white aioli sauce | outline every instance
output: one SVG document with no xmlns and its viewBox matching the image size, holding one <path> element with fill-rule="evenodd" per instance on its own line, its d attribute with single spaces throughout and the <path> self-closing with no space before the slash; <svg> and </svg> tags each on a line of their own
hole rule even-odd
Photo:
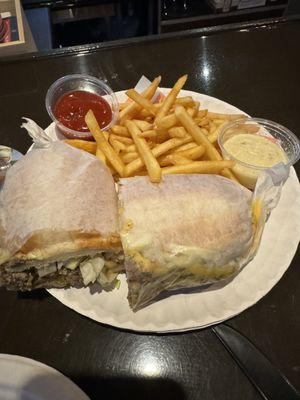
<svg viewBox="0 0 300 400">
<path fill-rule="evenodd" d="M 279 145 L 267 138 L 259 135 L 253 134 L 239 133 L 228 139 L 224 144 L 225 150 L 236 159 L 251 165 L 253 165 L 254 168 L 250 168 L 236 162 L 236 164 L 232 169 L 241 183 L 250 189 L 254 189 L 257 178 L 261 171 L 261 170 L 254 167 L 264 167 L 266 168 L 271 167 L 281 162 L 287 163 L 287 158 L 285 153 Z"/>
</svg>

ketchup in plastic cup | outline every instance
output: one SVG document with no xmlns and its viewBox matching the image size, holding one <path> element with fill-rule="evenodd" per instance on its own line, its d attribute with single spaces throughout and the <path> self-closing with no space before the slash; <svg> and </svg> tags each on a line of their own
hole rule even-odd
<svg viewBox="0 0 300 400">
<path fill-rule="evenodd" d="M 55 123 L 60 132 L 66 137 L 74 139 L 93 140 L 93 137 L 88 128 L 85 122 L 85 114 L 91 109 L 94 113 L 99 125 L 102 130 L 107 130 L 110 126 L 114 124 L 118 116 L 118 102 L 116 97 L 111 88 L 102 81 L 92 76 L 77 74 L 62 77 L 53 83 L 48 90 L 46 97 L 46 108 L 51 118 Z"/>
</svg>

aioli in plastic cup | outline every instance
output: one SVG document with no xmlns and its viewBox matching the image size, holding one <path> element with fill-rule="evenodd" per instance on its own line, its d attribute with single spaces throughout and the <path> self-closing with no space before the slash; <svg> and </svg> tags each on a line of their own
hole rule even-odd
<svg viewBox="0 0 300 400">
<path fill-rule="evenodd" d="M 259 174 L 264 170 L 282 162 L 289 168 L 298 161 L 300 156 L 300 144 L 299 140 L 290 130 L 279 124 L 268 120 L 256 118 L 246 118 L 239 120 L 233 121 L 224 126 L 219 136 L 218 141 L 224 159 L 235 161 L 235 166 L 231 169 L 241 183 L 242 184 L 253 191 Z"/>
</svg>

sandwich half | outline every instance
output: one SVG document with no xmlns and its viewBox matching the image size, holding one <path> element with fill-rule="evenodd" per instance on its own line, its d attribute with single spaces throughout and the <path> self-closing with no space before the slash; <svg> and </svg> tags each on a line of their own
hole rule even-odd
<svg viewBox="0 0 300 400">
<path fill-rule="evenodd" d="M 15 290 L 31 290 L 37 288 L 60 288 L 72 286 L 78 287 L 98 282 L 105 288 L 113 288 L 118 274 L 123 271 L 123 252 L 118 230 L 118 219 L 117 198 L 114 181 L 108 168 L 95 157 L 65 144 L 61 142 L 54 142 L 48 148 L 31 151 L 8 170 L 3 189 L 0 195 L 1 208 L 0 213 L 1 244 L 0 257 L 0 285 Z"/>
<path fill-rule="evenodd" d="M 129 291 L 128 296 L 129 303 L 134 311 L 149 304 L 163 291 L 184 288 L 189 288 L 215 282 L 232 276 L 253 257 L 258 244 L 255 240 L 255 226 L 252 213 L 252 192 L 229 179 L 214 175 L 198 175 L 165 175 L 161 184 L 153 184 L 144 176 L 120 180 L 119 203 L 122 229 L 121 237 L 125 255 L 125 266 Z"/>
</svg>

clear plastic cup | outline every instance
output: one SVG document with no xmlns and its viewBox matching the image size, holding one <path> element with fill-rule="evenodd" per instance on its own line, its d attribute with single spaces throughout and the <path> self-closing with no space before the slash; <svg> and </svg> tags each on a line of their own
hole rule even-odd
<svg viewBox="0 0 300 400">
<path fill-rule="evenodd" d="M 2 186 L 7 172 L 9 168 L 23 156 L 20 152 L 16 150 L 6 146 L 0 145 L 0 190 Z"/>
<path fill-rule="evenodd" d="M 243 134 L 256 135 L 267 137 L 279 146 L 284 152 L 286 159 L 284 163 L 289 167 L 296 163 L 300 157 L 300 141 L 290 130 L 279 124 L 268 120 L 256 118 L 247 118 L 245 119 L 237 120 L 230 122 L 224 126 L 220 133 L 218 140 L 219 146 L 222 152 L 224 159 L 232 160 L 235 161 L 235 165 L 232 169 L 235 174 L 241 183 L 250 189 L 254 189 L 258 177 L 261 172 L 270 166 L 252 164 L 246 161 L 246 159 L 241 160 L 227 149 L 225 145 L 226 141 L 233 136 L 243 133 Z"/>
<path fill-rule="evenodd" d="M 0 182 L 2 182 L 5 176 L 8 169 L 11 165 L 12 157 L 12 149 L 8 147 L 0 145 Z"/>
<path fill-rule="evenodd" d="M 116 96 L 112 90 L 107 84 L 95 77 L 82 74 L 74 74 L 72 75 L 68 75 L 58 79 L 50 86 L 47 92 L 45 102 L 47 111 L 50 117 L 55 123 L 60 132 L 65 136 L 69 138 L 74 138 L 88 140 L 93 140 L 93 137 L 90 132 L 84 132 L 76 131 L 65 126 L 54 116 L 54 109 L 55 105 L 60 98 L 67 93 L 75 91 L 85 91 L 93 93 L 102 97 L 107 101 L 111 108 L 112 114 L 112 119 L 110 123 L 100 129 L 105 130 L 110 128 L 116 121 L 118 117 L 119 107 Z"/>
</svg>

